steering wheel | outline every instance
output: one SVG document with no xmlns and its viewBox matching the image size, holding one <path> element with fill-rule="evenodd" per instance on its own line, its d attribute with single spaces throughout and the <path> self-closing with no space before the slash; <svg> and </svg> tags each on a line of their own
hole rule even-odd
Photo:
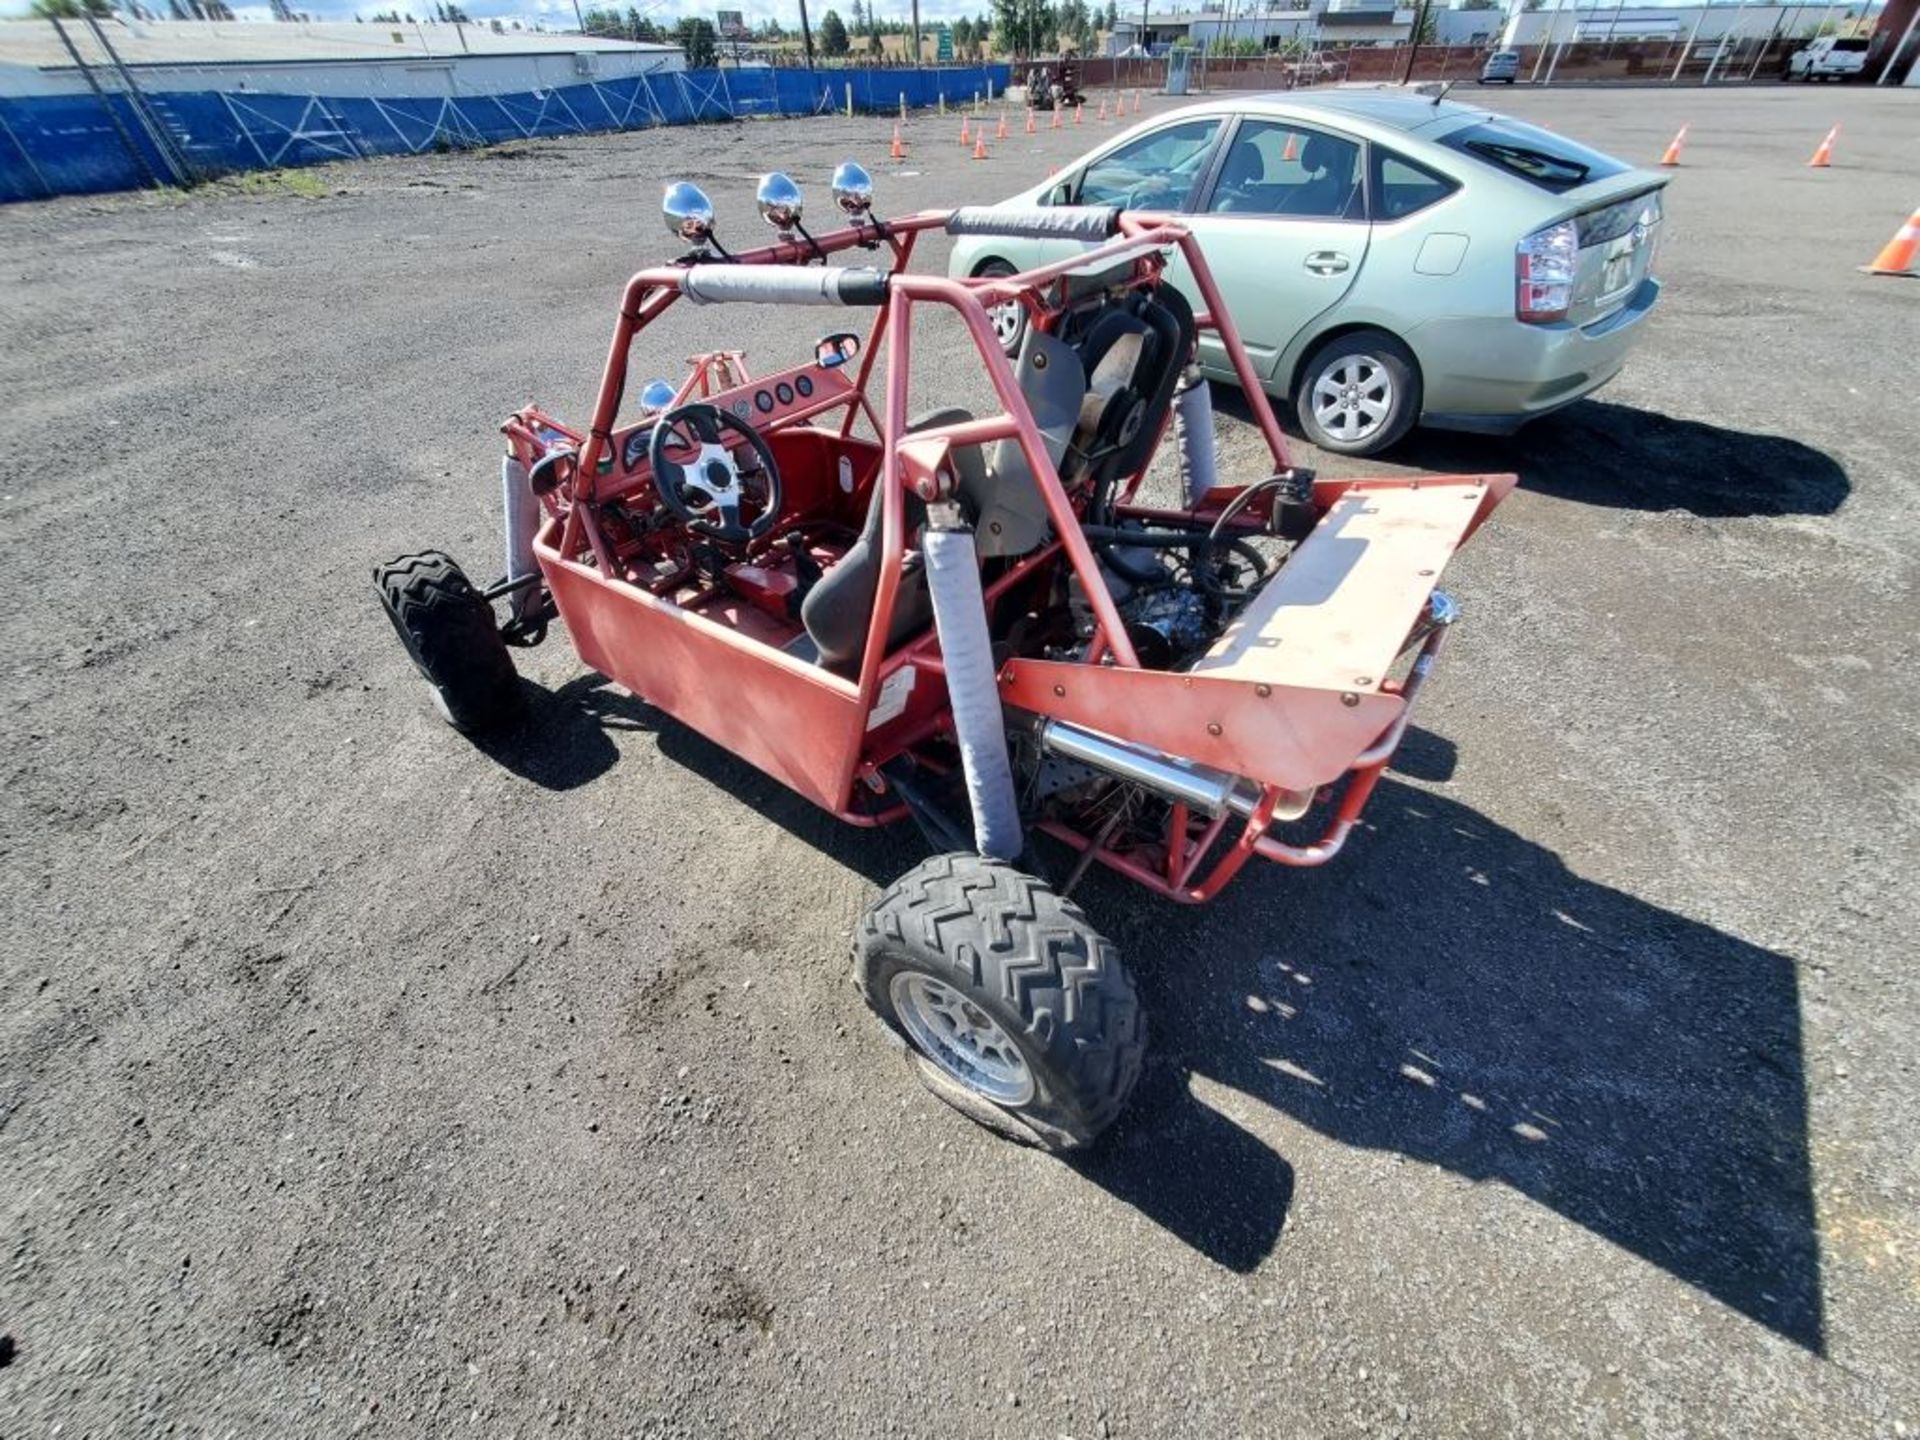
<svg viewBox="0 0 1920 1440">
<path fill-rule="evenodd" d="M 764 537 L 776 522 L 782 507 L 783 491 L 775 462 L 765 439 L 747 422 L 711 404 L 696 401 L 663 412 L 651 433 L 650 460 L 655 489 L 664 505 L 693 531 L 720 541 L 741 544 Z M 743 440 L 752 453 L 748 464 L 741 465 L 732 451 Z M 750 523 L 743 520 L 743 502 L 751 499 L 760 511 Z M 672 458 L 674 453 L 695 452 L 685 461 Z M 722 437 L 727 430 L 739 437 L 731 443 Z"/>
</svg>

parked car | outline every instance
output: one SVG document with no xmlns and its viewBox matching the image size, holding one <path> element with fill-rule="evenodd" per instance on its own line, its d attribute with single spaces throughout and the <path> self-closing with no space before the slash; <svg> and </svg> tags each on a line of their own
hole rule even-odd
<svg viewBox="0 0 1920 1440">
<path fill-rule="evenodd" d="M 1321 448 L 1348 454 L 1373 454 L 1400 439 L 1415 424 L 1500 434 L 1588 394 L 1620 371 L 1661 291 L 1653 271 L 1666 173 L 1635 168 L 1553 132 L 1469 105 L 1395 92 L 1353 91 L 1307 97 L 1283 94 L 1226 98 L 1180 109 L 1136 126 L 1005 204 L 1098 205 L 1180 212 L 1196 234 L 1270 395 L 1293 399 L 1303 430 Z M 976 236 L 957 241 L 949 265 L 953 275 L 1010 274 L 1084 250 L 1077 242 Z M 1024 343 L 1027 311 L 1014 301 L 994 312 L 996 331 L 1010 355 Z M 1231 381 L 1218 340 L 1202 335 L 1202 366 L 1212 378 Z M 1176 260 L 1172 273 L 1196 301 Z"/>
<path fill-rule="evenodd" d="M 1788 75 L 1808 83 L 1816 79 L 1844 80 L 1863 74 L 1871 41 L 1865 37 L 1824 36 L 1816 39 L 1789 57 Z"/>
<path fill-rule="evenodd" d="M 1345 62 L 1331 59 L 1321 54 L 1310 54 L 1287 64 L 1283 70 L 1292 86 L 1299 87 L 1340 82 L 1346 78 L 1348 68 Z"/>
<path fill-rule="evenodd" d="M 1484 85 L 1490 83 L 1505 83 L 1509 85 L 1516 83 L 1521 56 L 1517 50 L 1500 50 L 1490 54 L 1484 63 L 1477 83 Z"/>
</svg>

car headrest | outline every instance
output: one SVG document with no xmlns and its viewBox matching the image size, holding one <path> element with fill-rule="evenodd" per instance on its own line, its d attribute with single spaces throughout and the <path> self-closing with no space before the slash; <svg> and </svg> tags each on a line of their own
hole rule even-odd
<svg viewBox="0 0 1920 1440">
<path fill-rule="evenodd" d="M 1265 167 L 1264 158 L 1257 147 L 1251 144 L 1239 144 L 1234 147 L 1225 164 L 1219 183 L 1225 186 L 1234 186 L 1259 183 L 1265 179 Z"/>
<path fill-rule="evenodd" d="M 1330 137 L 1315 134 L 1309 137 L 1301 151 L 1301 165 L 1310 174 L 1316 174 L 1331 167 L 1341 158 L 1343 146 Z"/>
</svg>

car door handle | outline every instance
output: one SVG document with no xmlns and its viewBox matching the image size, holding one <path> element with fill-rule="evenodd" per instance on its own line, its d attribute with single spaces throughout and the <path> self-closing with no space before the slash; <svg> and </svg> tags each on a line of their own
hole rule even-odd
<svg viewBox="0 0 1920 1440">
<path fill-rule="evenodd" d="M 1305 258 L 1304 267 L 1319 275 L 1331 275 L 1344 272 L 1350 268 L 1350 260 L 1346 255 L 1329 250 L 1309 253 Z"/>
</svg>

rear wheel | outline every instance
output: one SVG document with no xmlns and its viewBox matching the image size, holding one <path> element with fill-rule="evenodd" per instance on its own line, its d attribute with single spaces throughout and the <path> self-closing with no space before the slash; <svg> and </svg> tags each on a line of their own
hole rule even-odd
<svg viewBox="0 0 1920 1440">
<path fill-rule="evenodd" d="M 1000 862 L 958 852 L 930 858 L 891 886 L 862 918 L 854 942 L 854 979 L 870 1008 L 905 1042 L 922 1078 L 939 1097 L 998 1132 L 1054 1151 L 1086 1146 L 1117 1116 L 1140 1074 L 1146 1038 L 1145 1017 L 1117 952 L 1073 903 L 1056 895 L 1045 882 Z"/>
<path fill-rule="evenodd" d="M 1016 300 L 993 308 L 988 312 L 995 336 L 1008 358 L 1017 358 L 1025 338 L 1029 320 L 1025 307 Z M 1002 259 L 991 259 L 978 266 L 974 272 L 976 277 L 999 278 L 1018 273 L 1012 264 Z"/>
<path fill-rule="evenodd" d="M 1348 455 L 1371 455 L 1387 448 L 1406 435 L 1420 413 L 1420 377 L 1416 360 L 1401 342 L 1382 331 L 1368 330 L 1336 337 L 1316 350 L 1303 368 L 1293 399 L 1301 425 L 1310 440 L 1325 450 Z"/>
<path fill-rule="evenodd" d="M 521 699 L 517 676 L 489 602 L 471 585 L 458 565 L 442 552 L 430 551 L 401 557 L 375 569 L 374 579 L 383 607 L 413 662 L 428 683 L 435 708 L 447 722 L 464 731 L 477 732 L 498 726 L 518 714 Z"/>
</svg>

